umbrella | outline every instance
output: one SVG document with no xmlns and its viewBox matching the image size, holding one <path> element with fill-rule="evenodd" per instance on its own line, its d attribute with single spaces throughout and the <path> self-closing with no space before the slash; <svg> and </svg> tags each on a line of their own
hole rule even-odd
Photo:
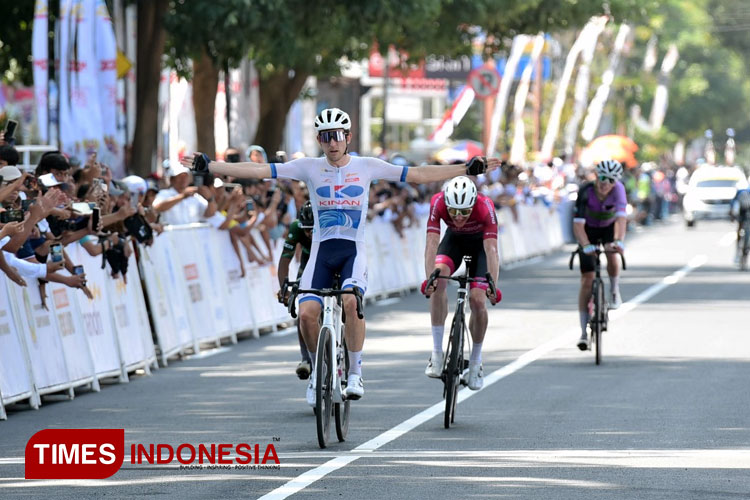
<svg viewBox="0 0 750 500">
<path fill-rule="evenodd" d="M 437 161 L 444 164 L 448 164 L 456 162 L 465 162 L 475 156 L 483 156 L 484 152 L 484 149 L 482 144 L 476 141 L 468 140 L 460 140 L 438 151 L 435 155 Z"/>
<path fill-rule="evenodd" d="M 620 135 L 605 135 L 595 139 L 582 151 L 580 159 L 582 164 L 587 165 L 591 165 L 606 159 L 614 159 L 619 161 L 630 168 L 637 166 L 638 162 L 633 154 L 640 149 L 635 142 L 628 137 Z"/>
</svg>

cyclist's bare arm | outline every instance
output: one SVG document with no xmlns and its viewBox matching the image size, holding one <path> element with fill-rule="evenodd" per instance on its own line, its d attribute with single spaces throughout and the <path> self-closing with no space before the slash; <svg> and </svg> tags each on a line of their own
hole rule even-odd
<svg viewBox="0 0 750 500">
<path fill-rule="evenodd" d="M 432 232 L 428 232 L 426 236 L 425 261 L 425 276 L 428 278 L 435 268 L 435 261 L 440 239 L 440 234 Z"/>
<path fill-rule="evenodd" d="M 574 221 L 573 228 L 573 232 L 577 242 L 582 247 L 589 245 L 590 243 L 586 234 L 585 229 L 585 221 Z"/>
<path fill-rule="evenodd" d="M 467 175 L 466 170 L 466 164 L 459 164 L 457 165 L 431 165 L 416 167 L 410 167 L 407 173 L 406 182 L 417 183 L 421 184 L 424 183 L 435 182 L 449 179 L 456 176 Z M 499 167 L 501 163 L 500 158 L 487 158 L 487 168 L 485 173 L 489 173 Z"/>
<path fill-rule="evenodd" d="M 487 261 L 487 269 L 495 283 L 497 283 L 499 271 L 499 256 L 497 244 L 497 239 L 493 238 L 488 238 L 483 240 L 483 243 Z"/>
<path fill-rule="evenodd" d="M 209 164 L 209 171 L 214 174 L 231 176 L 236 178 L 247 179 L 268 179 L 272 178 L 272 174 L 270 164 L 261 164 L 252 162 L 232 163 L 220 162 L 211 160 Z M 188 168 L 192 168 L 193 157 L 189 156 L 185 156 L 179 161 L 182 165 Z"/>
</svg>

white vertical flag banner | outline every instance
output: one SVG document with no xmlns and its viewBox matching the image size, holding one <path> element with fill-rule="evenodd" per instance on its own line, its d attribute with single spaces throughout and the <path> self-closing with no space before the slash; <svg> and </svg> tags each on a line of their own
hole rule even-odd
<svg viewBox="0 0 750 500">
<path fill-rule="evenodd" d="M 517 165 L 521 165 L 525 163 L 526 144 L 525 137 L 525 129 L 523 119 L 523 113 L 525 109 L 528 96 L 528 92 L 532 73 L 544 47 L 545 40 L 543 33 L 539 33 L 535 38 L 530 59 L 523 72 L 516 93 L 514 103 L 514 136 L 511 149 L 510 158 L 511 163 Z M 537 75 L 538 79 L 542 75 Z"/>
<path fill-rule="evenodd" d="M 578 57 L 583 47 L 583 43 L 589 37 L 592 30 L 597 29 L 597 25 L 606 25 L 607 19 L 606 15 L 598 17 L 592 17 L 582 30 L 568 54 L 562 76 L 559 83 L 555 99 L 547 126 L 543 142 L 541 153 L 543 158 L 552 158 L 552 153 L 559 129 L 560 121 L 567 93 L 567 89 Z"/>
<path fill-rule="evenodd" d="M 104 143 L 99 149 L 99 157 L 113 168 L 116 177 L 120 177 L 125 175 L 124 157 L 122 148 L 118 141 L 117 126 L 117 69 L 116 65 L 117 49 L 115 36 L 111 18 L 104 0 L 96 0 L 96 17 L 94 21 L 95 33 L 95 57 L 97 62 L 98 102 L 100 110 L 102 135 Z"/>
<path fill-rule="evenodd" d="M 76 155 L 79 159 L 84 160 L 90 153 L 102 151 L 103 142 L 103 131 L 99 99 L 99 84 L 98 77 L 99 69 L 95 48 L 96 42 L 95 31 L 97 0 L 76 0 L 74 5 L 75 23 L 77 27 L 76 40 L 76 58 L 75 63 L 71 68 L 70 91 L 71 113 L 73 119 L 72 126 L 78 129 L 79 137 L 73 150 L 64 150 L 64 152 Z"/>
<path fill-rule="evenodd" d="M 77 134 L 78 129 L 72 115 L 70 86 L 71 80 L 70 66 L 74 63 L 75 55 L 73 51 L 76 25 L 73 14 L 74 0 L 61 0 L 58 22 L 58 38 L 55 44 L 57 51 L 56 64 L 57 72 L 59 104 L 58 111 L 58 126 L 60 142 L 59 146 L 62 151 L 69 152 L 73 150 L 78 139 Z"/>
<path fill-rule="evenodd" d="M 669 75 L 675 66 L 679 57 L 679 53 L 676 45 L 671 44 L 662 62 L 660 74 L 649 121 L 652 130 L 656 131 L 661 128 L 665 117 L 668 104 L 668 93 L 667 86 L 669 79 Z"/>
<path fill-rule="evenodd" d="M 36 104 L 38 133 L 40 142 L 44 144 L 49 144 L 49 114 L 48 110 L 49 102 L 48 86 L 49 74 L 48 33 L 48 7 L 47 0 L 36 0 L 32 36 L 32 54 L 34 89 Z"/>
<path fill-rule="evenodd" d="M 491 156 L 498 148 L 498 140 L 507 104 L 510 89 L 513 83 L 517 65 L 524 50 L 531 38 L 527 35 L 516 35 L 512 42 L 510 54 L 503 70 L 503 74 L 495 103 L 495 107 L 491 119 L 489 143 L 489 150 L 485 153 Z"/>
<path fill-rule="evenodd" d="M 610 56 L 609 66 L 602 77 L 602 82 L 598 88 L 594 97 L 589 105 L 586 117 L 582 129 L 581 136 L 585 141 L 590 142 L 596 135 L 604 108 L 608 99 L 612 83 L 619 67 L 622 52 L 628 38 L 632 31 L 630 26 L 626 24 L 622 24 L 619 29 L 618 34 L 615 41 L 614 48 Z"/>
<path fill-rule="evenodd" d="M 581 62 L 578 71 L 574 93 L 574 105 L 573 112 L 565 127 L 564 136 L 564 153 L 569 156 L 574 152 L 578 128 L 585 111 L 588 101 L 590 81 L 590 67 L 599 37 L 604 29 L 604 24 L 597 24 L 591 32 L 585 42 L 581 54 Z"/>
</svg>

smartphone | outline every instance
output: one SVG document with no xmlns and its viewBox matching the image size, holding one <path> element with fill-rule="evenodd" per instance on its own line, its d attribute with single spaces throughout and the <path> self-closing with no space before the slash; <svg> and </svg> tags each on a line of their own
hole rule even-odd
<svg viewBox="0 0 750 500">
<path fill-rule="evenodd" d="M 15 132 L 19 122 L 12 120 L 8 120 L 6 124 L 6 128 L 4 134 L 4 139 L 7 143 L 11 144 L 14 139 Z"/>
<path fill-rule="evenodd" d="M 237 183 L 227 183 L 229 182 L 223 184 L 223 185 L 227 192 L 230 192 L 234 190 L 235 188 L 240 187 L 241 187 L 241 184 Z"/>
<path fill-rule="evenodd" d="M 130 195 L 130 201 L 131 205 L 134 209 L 138 207 L 139 199 L 139 194 L 136 192 L 131 192 Z"/>
<path fill-rule="evenodd" d="M 24 215 L 23 210 L 17 209 L 9 209 L 3 212 L 0 212 L 0 223 L 19 222 L 24 220 Z"/>
<path fill-rule="evenodd" d="M 248 200 L 247 202 L 246 200 L 246 211 L 253 211 L 254 209 L 254 203 L 252 200 Z"/>
<path fill-rule="evenodd" d="M 74 202 L 72 205 L 72 210 L 82 215 L 88 215 L 92 214 L 92 209 L 89 203 L 83 202 Z"/>
<path fill-rule="evenodd" d="M 81 265 L 77 265 L 73 267 L 73 274 L 76 275 L 80 275 L 84 274 L 84 267 Z"/>
<path fill-rule="evenodd" d="M 98 207 L 94 207 L 91 211 L 91 226 L 92 230 L 96 232 L 99 224 L 100 216 L 100 210 Z"/>
<path fill-rule="evenodd" d="M 63 259 L 63 248 L 61 244 L 57 243 L 50 246 L 50 257 L 52 262 L 61 262 Z"/>
</svg>

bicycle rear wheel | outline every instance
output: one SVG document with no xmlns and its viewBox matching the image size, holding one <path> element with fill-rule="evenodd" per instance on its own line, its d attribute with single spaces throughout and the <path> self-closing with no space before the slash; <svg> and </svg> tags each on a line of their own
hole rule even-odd
<svg viewBox="0 0 750 500">
<path fill-rule="evenodd" d="M 454 317 L 449 339 L 448 348 L 446 355 L 446 366 L 444 372 L 444 388 L 445 402 L 444 425 L 447 430 L 454 421 L 458 388 L 460 383 L 461 371 L 463 367 L 463 359 L 462 344 L 464 322 L 459 311 Z"/>
<path fill-rule="evenodd" d="M 740 269 L 744 271 L 748 270 L 747 260 L 748 262 L 748 254 L 750 251 L 750 223 L 745 222 L 743 226 L 742 233 L 742 242 L 740 258 Z"/>
<path fill-rule="evenodd" d="M 330 348 L 332 337 L 330 329 L 324 326 L 320 331 L 317 348 L 316 375 L 316 423 L 318 442 L 321 448 L 326 448 L 330 435 L 330 423 L 333 410 L 332 395 L 332 373 L 333 360 L 331 359 Z"/>
<path fill-rule="evenodd" d="M 337 437 L 340 442 L 344 442 L 348 431 L 350 410 L 350 401 L 345 399 L 343 403 L 336 403 L 334 406 L 334 411 Z M 349 368 L 348 347 L 347 349 L 345 338 L 342 337 L 342 343 L 340 353 L 344 358 L 338 361 L 338 369 L 344 369 L 340 376 L 342 380 L 347 380 L 348 376 Z"/>
<path fill-rule="evenodd" d="M 597 366 L 601 363 L 602 331 L 605 319 L 605 308 L 606 308 L 604 295 L 603 284 L 600 280 L 596 280 L 593 285 L 594 303 L 594 320 L 592 323 L 592 340 L 595 344 L 595 360 Z"/>
</svg>

